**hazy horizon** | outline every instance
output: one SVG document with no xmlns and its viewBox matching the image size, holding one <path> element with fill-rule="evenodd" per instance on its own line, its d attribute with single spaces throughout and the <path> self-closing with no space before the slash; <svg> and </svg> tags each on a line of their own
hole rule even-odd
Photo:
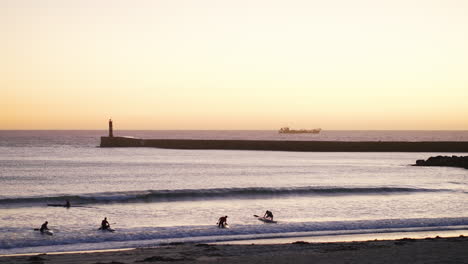
<svg viewBox="0 0 468 264">
<path fill-rule="evenodd" d="M 278 131 L 278 129 L 133 129 L 119 129 L 113 131 Z M 435 132 L 439 131 L 443 132 L 444 131 L 468 131 L 468 130 L 462 129 L 443 130 L 443 129 L 438 130 L 434 129 L 432 130 L 414 129 L 400 130 L 378 129 L 335 129 L 323 130 L 321 131 L 377 131 L 375 132 L 382 131 L 435 131 Z M 0 131 L 108 131 L 108 128 L 92 129 L 56 129 L 50 128 L 52 129 L 0 129 Z M 291 128 L 296 129 L 296 126 Z M 298 129 L 304 129 L 302 128 L 297 128 Z"/>
<path fill-rule="evenodd" d="M 307 1 L 303 0 L 279 1 L 256 0 L 252 1 L 186 0 L 132 1 L 0 0 L 0 57 L 0 106 L 0 130 L 106 130 L 108 117 L 113 119 L 117 130 L 275 130 L 285 126 L 295 128 L 336 130 L 468 130 L 468 15 L 468 1 L 408 0 L 383 1 L 355 0 Z"/>
</svg>

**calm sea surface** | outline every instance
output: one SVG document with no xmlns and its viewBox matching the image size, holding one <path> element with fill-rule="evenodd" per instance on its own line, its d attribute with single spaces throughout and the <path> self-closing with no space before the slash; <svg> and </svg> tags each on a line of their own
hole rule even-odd
<svg viewBox="0 0 468 264">
<path fill-rule="evenodd" d="M 321 153 L 203 150 L 174 150 L 151 148 L 98 148 L 100 136 L 105 135 L 106 131 L 0 131 L 0 254 L 82 250 L 150 246 L 173 242 L 202 242 L 299 236 L 356 234 L 410 231 L 468 229 L 468 170 L 454 168 L 409 166 L 419 159 L 424 159 L 441 153 Z M 468 131 L 324 131 L 320 134 L 281 135 L 274 131 L 117 131 L 116 135 L 151 138 L 219 139 L 286 140 L 399 141 L 468 141 Z M 252 215 L 262 215 L 267 209 L 273 212 L 279 224 L 263 224 Z M 97 230 L 103 217 L 108 218 L 116 232 L 112 233 Z M 34 230 L 47 220 L 54 236 L 42 235 Z M 218 229 L 215 224 L 221 215 L 228 215 L 229 229 Z M 46 206 L 63 203 L 68 199 L 75 207 L 67 208 Z M 459 153 L 445 153 L 441 155 L 464 155 Z"/>
</svg>

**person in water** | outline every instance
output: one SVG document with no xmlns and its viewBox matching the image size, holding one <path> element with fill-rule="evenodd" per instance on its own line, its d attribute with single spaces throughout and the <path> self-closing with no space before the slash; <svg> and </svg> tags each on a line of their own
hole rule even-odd
<svg viewBox="0 0 468 264">
<path fill-rule="evenodd" d="M 226 215 L 227 216 L 223 216 L 219 218 L 218 223 L 218 227 L 221 228 L 225 228 L 227 224 L 227 220 L 228 216 Z"/>
<path fill-rule="evenodd" d="M 66 200 L 65 208 L 66 207 L 68 208 L 71 207 L 71 204 L 69 200 Z"/>
<path fill-rule="evenodd" d="M 267 210 L 264 215 L 265 220 L 266 219 L 269 219 L 273 221 L 273 215 L 271 211 Z"/>
<path fill-rule="evenodd" d="M 107 222 L 107 217 L 105 217 L 104 220 L 102 220 L 101 224 L 101 228 L 99 229 L 105 230 L 110 229 L 110 225 L 108 221 Z"/>
<path fill-rule="evenodd" d="M 48 225 L 48 221 L 45 221 L 42 225 L 40 229 L 38 230 L 42 233 L 45 232 L 46 230 L 50 230 L 49 229 L 47 225 Z"/>
</svg>

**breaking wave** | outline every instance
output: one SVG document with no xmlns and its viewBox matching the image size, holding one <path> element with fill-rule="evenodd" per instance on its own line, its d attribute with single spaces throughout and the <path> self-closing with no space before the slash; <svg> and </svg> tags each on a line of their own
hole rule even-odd
<svg viewBox="0 0 468 264">
<path fill-rule="evenodd" d="M 0 241 L 0 254 L 84 250 L 154 246 L 174 242 L 205 242 L 228 241 L 269 238 L 281 238 L 307 236 L 311 237 L 320 236 L 401 232 L 437 231 L 452 230 L 461 230 L 466 229 L 468 222 L 468 217 L 456 217 L 454 218 L 422 218 L 400 219 L 387 219 L 344 221 L 302 222 L 280 222 L 276 225 L 266 225 L 261 223 L 251 224 L 232 224 L 230 229 L 220 229 L 212 225 L 156 227 L 117 228 L 115 233 L 107 233 L 84 227 L 76 227 L 72 230 L 54 230 L 55 235 L 46 239 L 36 231 L 28 230 L 12 229 L 8 227 L 0 227 L 0 233 L 14 234 Z"/>
<path fill-rule="evenodd" d="M 418 188 L 396 187 L 306 187 L 276 188 L 259 187 L 251 187 L 247 188 L 225 188 L 203 189 L 152 190 L 138 191 L 92 193 L 75 195 L 40 196 L 30 197 L 0 198 L 0 206 L 18 206 L 22 204 L 29 206 L 51 204 L 55 205 L 64 204 L 64 200 L 69 200 L 74 205 L 79 205 L 109 203 L 155 202 L 162 201 L 202 200 L 209 199 L 226 199 L 235 198 L 242 199 L 285 196 L 324 196 L 353 195 L 384 195 L 402 193 L 435 192 L 446 192 L 452 190 L 444 189 L 432 189 Z"/>
</svg>

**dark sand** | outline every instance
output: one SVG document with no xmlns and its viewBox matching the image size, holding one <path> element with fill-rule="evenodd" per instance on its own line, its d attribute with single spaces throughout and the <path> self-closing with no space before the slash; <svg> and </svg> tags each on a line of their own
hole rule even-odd
<svg viewBox="0 0 468 264">
<path fill-rule="evenodd" d="M 44 254 L 25 256 L 12 256 L 0 257 L 0 263 L 56 264 L 75 263 L 92 264 L 147 263 L 252 263 L 267 263 L 271 264 L 278 263 L 468 263 L 468 237 L 461 237 L 443 238 L 385 240 L 360 242 L 318 243 L 297 242 L 288 244 L 256 245 L 222 245 L 200 244 L 188 244 L 170 245 L 154 248 L 144 248 L 120 251 L 62 254 Z"/>
</svg>

